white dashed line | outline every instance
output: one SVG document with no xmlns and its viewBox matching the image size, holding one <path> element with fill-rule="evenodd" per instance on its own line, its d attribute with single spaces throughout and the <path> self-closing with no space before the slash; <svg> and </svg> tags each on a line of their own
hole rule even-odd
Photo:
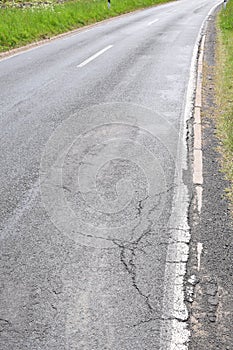
<svg viewBox="0 0 233 350">
<path fill-rule="evenodd" d="M 147 24 L 147 26 L 150 26 L 155 23 L 159 21 L 159 19 L 156 19 L 152 21 Z"/>
<path fill-rule="evenodd" d="M 77 66 L 78 67 L 83 67 L 98 57 L 108 50 L 114 46 L 112 45 L 110 45 L 106 47 L 95 54 L 87 59 Z"/>
</svg>

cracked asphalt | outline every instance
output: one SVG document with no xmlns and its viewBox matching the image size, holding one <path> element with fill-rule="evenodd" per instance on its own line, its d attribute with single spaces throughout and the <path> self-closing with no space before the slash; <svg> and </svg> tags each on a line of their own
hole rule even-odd
<svg viewBox="0 0 233 350">
<path fill-rule="evenodd" d="M 194 2 L 183 0 L 148 9 L 117 18 L 0 61 L 0 164 L 1 202 L 0 225 L 0 349 L 5 350 L 81 350 L 115 350 L 186 349 L 188 337 L 187 311 L 183 298 L 183 279 L 185 275 L 189 240 L 188 211 L 190 203 L 191 176 L 187 163 L 185 111 L 190 68 L 195 43 L 202 23 L 211 8 L 217 1 L 198 0 Z"/>
</svg>

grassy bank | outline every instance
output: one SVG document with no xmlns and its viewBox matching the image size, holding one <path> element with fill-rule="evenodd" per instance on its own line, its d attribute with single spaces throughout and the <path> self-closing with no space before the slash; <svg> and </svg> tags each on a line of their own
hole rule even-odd
<svg viewBox="0 0 233 350">
<path fill-rule="evenodd" d="M 233 205 L 233 0 L 230 0 L 227 5 L 226 9 L 223 9 L 220 14 L 218 20 L 218 40 L 217 63 L 217 80 L 216 84 L 217 96 L 217 102 L 219 109 L 219 115 L 217 121 L 218 135 L 222 144 L 221 150 L 223 155 L 223 168 L 232 185 L 228 192 Z"/>
<path fill-rule="evenodd" d="M 59 4 L 54 3 L 35 6 L 30 8 L 26 7 L 20 8 L 0 8 L 0 51 L 4 51 L 18 47 L 37 40 L 48 38 L 61 33 L 90 24 L 121 14 L 145 7 L 167 2 L 171 0 L 111 0 L 111 9 L 107 8 L 107 0 L 78 0 L 74 1 L 70 1 Z"/>
</svg>

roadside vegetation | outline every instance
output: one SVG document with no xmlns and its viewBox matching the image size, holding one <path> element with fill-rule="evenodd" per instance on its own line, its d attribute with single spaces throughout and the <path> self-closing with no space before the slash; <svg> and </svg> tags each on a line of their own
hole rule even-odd
<svg viewBox="0 0 233 350">
<path fill-rule="evenodd" d="M 233 205 L 233 0 L 229 0 L 226 8 L 221 11 L 218 20 L 218 39 L 217 62 L 217 77 L 216 86 L 217 102 L 219 109 L 219 114 L 217 120 L 217 130 L 219 138 L 221 141 L 221 151 L 223 155 L 223 169 L 226 174 L 227 178 L 231 183 L 231 188 L 228 189 L 228 194 Z"/>
<path fill-rule="evenodd" d="M 32 42 L 38 40 L 49 38 L 55 35 L 109 18 L 141 8 L 171 1 L 172 0 L 111 0 L 111 9 L 108 8 L 107 0 L 75 0 L 71 1 L 57 0 L 38 1 L 34 0 L 27 1 L 19 0 L 12 1 L 6 0 L 0 0 L 0 51 L 4 51 L 18 47 Z"/>
</svg>

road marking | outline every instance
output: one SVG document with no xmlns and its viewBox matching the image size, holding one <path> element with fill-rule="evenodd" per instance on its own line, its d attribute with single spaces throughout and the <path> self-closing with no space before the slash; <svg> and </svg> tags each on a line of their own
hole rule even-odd
<svg viewBox="0 0 233 350">
<path fill-rule="evenodd" d="M 199 272 L 200 271 L 201 263 L 201 256 L 203 249 L 203 244 L 199 242 L 197 244 L 197 258 L 198 262 L 197 266 Z"/>
<path fill-rule="evenodd" d="M 196 186 L 197 201 L 197 205 L 198 213 L 201 214 L 202 206 L 202 198 L 203 190 L 202 186 Z"/>
<path fill-rule="evenodd" d="M 156 19 L 152 21 L 147 24 L 147 26 L 150 26 L 155 23 L 159 21 L 159 19 Z"/>
<path fill-rule="evenodd" d="M 112 45 L 110 45 L 108 46 L 103 49 L 99 51 L 95 54 L 87 59 L 77 66 L 78 67 L 83 67 L 98 57 L 108 50 L 114 46 Z"/>
</svg>

